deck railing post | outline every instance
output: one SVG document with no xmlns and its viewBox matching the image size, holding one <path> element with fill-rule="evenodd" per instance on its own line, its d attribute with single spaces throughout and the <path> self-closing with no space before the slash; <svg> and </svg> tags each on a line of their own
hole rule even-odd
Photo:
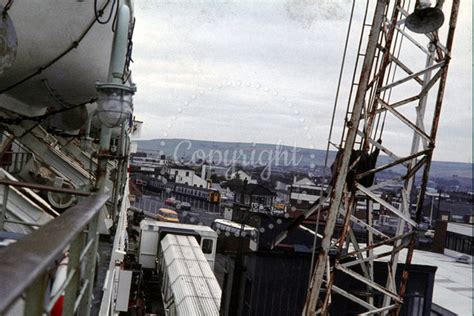
<svg viewBox="0 0 474 316">
<path fill-rule="evenodd" d="M 78 293 L 81 270 L 81 266 L 80 257 L 81 251 L 84 244 L 84 233 L 79 233 L 75 239 L 71 243 L 69 248 L 68 267 L 68 276 L 72 273 L 74 274 L 71 279 L 65 290 L 63 313 L 63 315 L 73 315 L 76 313 L 74 311 L 75 303 Z"/>
<path fill-rule="evenodd" d="M 39 275 L 37 279 L 30 285 L 26 291 L 26 297 L 24 313 L 25 316 L 43 316 L 43 310 L 45 299 L 45 294 L 48 278 L 47 280 L 48 273 L 44 273 Z"/>
<path fill-rule="evenodd" d="M 6 218 L 7 207 L 9 190 L 9 186 L 5 184 L 4 187 L 4 191 L 2 205 L 0 212 L 0 230 L 1 232 L 4 228 L 4 225 Z"/>
<path fill-rule="evenodd" d="M 94 287 L 94 282 L 96 263 L 98 244 L 98 240 L 99 236 L 98 231 L 98 216 L 97 214 L 91 221 L 88 228 L 87 242 L 93 240 L 93 244 L 86 255 L 85 264 L 85 277 L 87 284 L 84 307 L 84 311 L 83 315 L 88 316 L 90 315 L 93 291 Z"/>
<path fill-rule="evenodd" d="M 39 315 L 48 314 L 62 295 L 64 295 L 62 315 L 75 315 L 78 311 L 82 316 L 82 311 L 90 309 L 90 301 L 83 297 L 91 297 L 92 290 L 95 273 L 95 261 L 97 249 L 98 214 L 109 198 L 104 194 L 97 194 L 81 201 L 61 215 L 11 245 L 0 249 L 0 316 L 9 311 L 21 315 Z M 68 251 L 68 260 L 66 276 L 56 275 L 59 288 L 54 294 L 47 290 L 47 277 L 59 267 L 58 263 Z M 44 297 L 49 294 L 49 301 Z M 0 185 L 11 185 L 6 183 L 0 183 Z M 84 244 L 87 235 L 88 243 Z"/>
</svg>

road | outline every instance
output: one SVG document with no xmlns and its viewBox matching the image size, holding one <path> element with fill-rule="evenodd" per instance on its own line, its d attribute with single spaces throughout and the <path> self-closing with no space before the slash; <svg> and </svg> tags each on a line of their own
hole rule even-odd
<svg viewBox="0 0 474 316">
<path fill-rule="evenodd" d="M 192 207 L 191 211 L 188 212 L 177 209 L 181 222 L 185 223 L 194 224 L 200 224 L 210 226 L 213 221 L 217 218 L 223 218 L 219 213 L 215 212 L 209 212 L 208 210 L 197 207 Z M 157 213 L 159 209 L 163 207 L 176 209 L 164 204 L 163 200 L 159 196 L 153 195 L 144 195 L 141 197 L 137 197 L 136 202 L 131 206 L 133 206 L 152 213 Z"/>
</svg>

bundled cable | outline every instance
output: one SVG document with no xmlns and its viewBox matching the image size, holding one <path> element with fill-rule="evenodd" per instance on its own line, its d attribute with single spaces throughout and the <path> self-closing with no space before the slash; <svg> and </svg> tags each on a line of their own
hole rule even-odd
<svg viewBox="0 0 474 316">
<path fill-rule="evenodd" d="M 98 10 L 97 0 L 94 0 L 94 12 L 96 20 L 98 23 L 103 25 L 109 23 L 111 19 L 114 12 L 114 7 L 117 1 L 117 8 L 118 6 L 118 1 L 116 0 L 114 0 L 111 6 L 108 17 L 104 20 L 99 19 L 103 16 L 104 12 L 104 11 L 108 6 L 110 2 L 110 0 L 107 1 L 103 8 Z"/>
</svg>

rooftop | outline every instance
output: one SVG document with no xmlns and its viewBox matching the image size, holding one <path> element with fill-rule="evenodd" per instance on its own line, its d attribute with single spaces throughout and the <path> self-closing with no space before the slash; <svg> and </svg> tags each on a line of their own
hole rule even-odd
<svg viewBox="0 0 474 316">
<path fill-rule="evenodd" d="M 437 270 L 435 274 L 435 278 L 433 298 L 433 303 L 459 315 L 473 315 L 473 293 L 472 272 L 473 268 L 472 264 L 457 263 L 454 258 L 441 254 L 418 250 L 415 250 L 412 261 L 413 264 L 436 266 Z M 383 253 L 393 248 L 389 246 L 382 246 L 375 249 L 375 253 Z M 407 250 L 405 249 L 400 252 L 399 259 L 400 264 L 405 262 Z M 386 257 L 382 259 L 389 259 Z"/>
<path fill-rule="evenodd" d="M 274 196 L 276 195 L 273 191 L 266 187 L 262 185 L 258 184 L 249 183 L 245 185 L 240 185 L 236 186 L 234 191 L 236 192 L 240 192 L 244 191 L 244 193 L 249 195 L 270 196 Z"/>
</svg>

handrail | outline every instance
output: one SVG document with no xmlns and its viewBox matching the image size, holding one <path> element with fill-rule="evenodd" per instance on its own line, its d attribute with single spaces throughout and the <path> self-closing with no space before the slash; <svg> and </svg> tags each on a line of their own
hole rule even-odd
<svg viewBox="0 0 474 316">
<path fill-rule="evenodd" d="M 82 232 L 93 218 L 97 215 L 108 199 L 108 196 L 104 194 L 94 194 L 68 210 L 60 216 L 49 222 L 36 231 L 28 235 L 24 238 L 9 246 L 0 250 L 0 300 L 0 314 L 7 310 L 20 296 L 23 293 L 43 274 L 51 267 L 54 261 L 58 259 L 70 243 L 74 241 L 78 234 Z"/>
</svg>

